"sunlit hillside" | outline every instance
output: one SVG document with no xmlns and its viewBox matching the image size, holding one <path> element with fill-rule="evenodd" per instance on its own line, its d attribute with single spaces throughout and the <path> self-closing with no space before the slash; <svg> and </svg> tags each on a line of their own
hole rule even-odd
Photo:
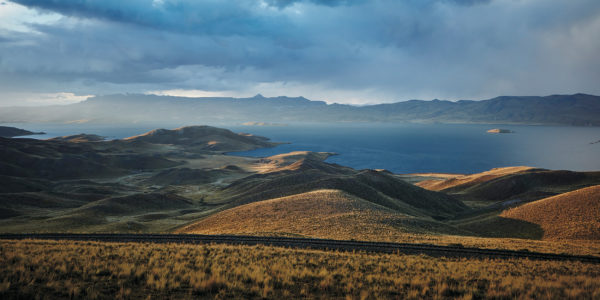
<svg viewBox="0 0 600 300">
<path fill-rule="evenodd" d="M 600 185 L 594 186 L 543 199 L 504 211 L 500 216 L 506 218 L 514 219 L 529 222 L 540 226 L 543 231 L 543 239 L 548 240 L 562 240 L 566 239 L 577 240 L 600 240 Z"/>
<path fill-rule="evenodd" d="M 407 233 L 430 233 L 463 234 L 468 233 L 436 221 L 432 219 L 419 218 L 362 199 L 339 190 L 318 190 L 310 192 L 252 203 L 229 209 L 211 216 L 177 231 L 181 233 L 268 235 L 286 235 L 338 239 L 377 240 L 397 240 Z M 414 208 L 406 206 L 406 213 L 414 212 Z"/>
<path fill-rule="evenodd" d="M 437 176 L 443 177 L 445 179 L 434 179 L 426 180 L 416 183 L 416 185 L 429 190 L 440 191 L 456 187 L 465 188 L 480 183 L 492 180 L 500 177 L 533 169 L 532 167 L 522 166 L 512 167 L 496 168 L 485 172 L 467 175 L 462 175 L 458 174 L 454 175 L 448 174 L 422 174 L 423 177 L 428 176 L 434 177 Z"/>
</svg>

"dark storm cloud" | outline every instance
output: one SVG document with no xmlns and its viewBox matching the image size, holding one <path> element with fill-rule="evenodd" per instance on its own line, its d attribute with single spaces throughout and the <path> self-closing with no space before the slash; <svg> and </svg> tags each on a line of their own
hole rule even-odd
<svg viewBox="0 0 600 300">
<path fill-rule="evenodd" d="M 287 7 L 296 3 L 300 3 L 305 2 L 312 3 L 320 5 L 329 6 L 350 5 L 355 4 L 360 2 L 369 1 L 367 0 L 266 0 L 265 2 L 270 5 L 281 8 Z"/>
<path fill-rule="evenodd" d="M 318 1 L 314 0 L 218 1 L 170 1 L 114 0 L 98 1 L 20 0 L 14 1 L 43 13 L 54 12 L 65 16 L 61 21 L 44 25 L 29 25 L 36 33 L 12 33 L 0 30 L 0 88 L 69 91 L 84 93 L 136 92 L 166 89 L 190 89 L 246 91 L 254 87 L 275 84 L 281 87 L 278 93 L 286 94 L 286 87 L 297 86 L 297 92 L 319 90 L 325 99 L 330 91 L 350 91 L 370 101 L 427 97 L 452 98 L 477 98 L 506 94 L 542 94 L 578 92 L 599 93 L 600 63 L 596 58 L 600 48 L 600 0 L 576 0 L 565 2 L 538 0 L 428 0 Z"/>
<path fill-rule="evenodd" d="M 284 31 L 286 26 L 286 20 L 277 16 L 270 16 L 257 13 L 256 6 L 252 1 L 235 0 L 227 1 L 166 1 L 130 0 L 126 1 L 116 0 L 97 1 L 75 0 L 18 0 L 14 2 L 31 7 L 57 12 L 64 15 L 82 18 L 93 18 L 133 24 L 160 30 L 178 31 L 190 34 L 211 34 L 218 35 L 272 33 Z"/>
</svg>

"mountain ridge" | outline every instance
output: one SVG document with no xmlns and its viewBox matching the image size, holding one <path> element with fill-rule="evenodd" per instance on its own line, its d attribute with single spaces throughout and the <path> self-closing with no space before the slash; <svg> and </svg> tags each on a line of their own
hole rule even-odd
<svg viewBox="0 0 600 300">
<path fill-rule="evenodd" d="M 514 124 L 545 125 L 600 126 L 600 96 L 579 93 L 570 95 L 530 96 L 501 96 L 485 100 L 461 100 L 457 101 L 439 100 L 413 100 L 391 103 L 357 106 L 309 100 L 303 97 L 289 97 L 283 96 L 267 98 L 261 95 L 247 98 L 215 97 L 190 98 L 182 97 L 135 94 L 112 95 L 91 97 L 82 102 L 68 105 L 40 107 L 16 107 L 4 108 L 0 113 L 0 122 L 70 122 L 84 119 L 94 123 L 116 122 L 125 123 L 149 123 L 156 120 L 175 123 L 190 122 L 239 124 L 252 121 L 285 123 L 290 122 L 395 122 L 440 123 Z"/>
</svg>

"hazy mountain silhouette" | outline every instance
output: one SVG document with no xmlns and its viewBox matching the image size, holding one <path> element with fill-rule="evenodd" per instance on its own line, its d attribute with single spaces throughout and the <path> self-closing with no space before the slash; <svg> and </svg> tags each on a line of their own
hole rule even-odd
<svg viewBox="0 0 600 300">
<path fill-rule="evenodd" d="M 266 98 L 261 95 L 249 98 L 190 98 L 150 95 L 129 94 L 121 95 L 97 96 L 77 104 L 43 107 L 18 107 L 4 108 L 0 113 L 0 122 L 90 122 L 149 123 L 157 121 L 176 123 L 236 123 L 253 121 L 268 122 L 400 122 L 449 123 L 547 124 L 585 126 L 600 126 L 600 97 L 586 94 L 562 95 L 555 95 L 543 97 L 531 96 L 505 96 L 479 101 L 462 100 L 457 102 L 438 100 L 429 101 L 415 100 L 386 104 L 363 106 L 356 106 L 341 104 L 328 104 L 322 101 L 312 101 L 302 97 L 280 97 Z"/>
</svg>

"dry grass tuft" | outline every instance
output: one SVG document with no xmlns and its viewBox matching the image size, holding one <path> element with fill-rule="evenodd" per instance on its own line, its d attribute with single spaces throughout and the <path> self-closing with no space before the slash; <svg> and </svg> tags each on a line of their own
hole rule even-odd
<svg viewBox="0 0 600 300">
<path fill-rule="evenodd" d="M 270 299 L 307 298 L 335 298 L 358 299 L 388 298 L 409 299 L 458 299 L 571 298 L 600 298 L 600 270 L 596 265 L 577 262 L 547 262 L 518 259 L 506 260 L 435 258 L 424 256 L 356 253 L 290 249 L 260 246 L 199 245 L 35 241 L 1 241 L 0 246 L 0 295 L 1 299 L 70 298 L 103 299 L 155 298 L 266 298 Z"/>
</svg>

